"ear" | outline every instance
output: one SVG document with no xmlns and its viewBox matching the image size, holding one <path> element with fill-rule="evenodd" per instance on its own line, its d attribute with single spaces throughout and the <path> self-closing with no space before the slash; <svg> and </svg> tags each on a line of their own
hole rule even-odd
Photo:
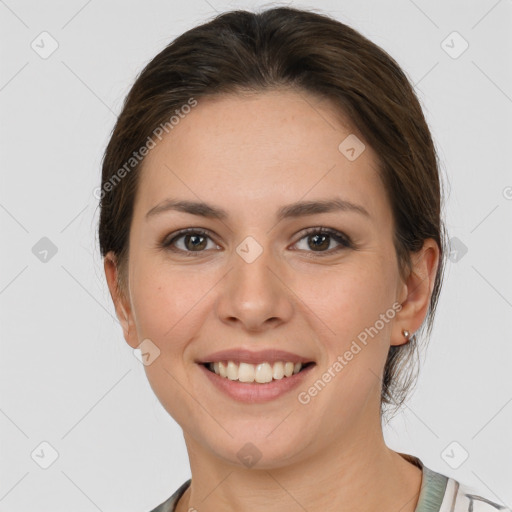
<svg viewBox="0 0 512 512">
<path fill-rule="evenodd" d="M 111 297 L 115 307 L 116 315 L 119 320 L 123 330 L 123 334 L 126 341 L 132 348 L 137 348 L 139 344 L 133 316 L 129 299 L 122 291 L 119 286 L 118 277 L 118 269 L 116 256 L 111 250 L 104 258 L 104 269 Z"/>
<path fill-rule="evenodd" d="M 416 252 L 411 254 L 412 269 L 406 281 L 401 283 L 399 290 L 399 300 L 403 308 L 396 315 L 396 320 L 393 326 L 391 341 L 391 345 L 401 345 L 406 343 L 421 326 L 427 314 L 434 285 L 437 269 L 439 264 L 440 250 L 437 243 L 433 238 L 425 239 L 422 249 Z M 403 335 L 402 330 L 407 330 L 410 334 L 408 339 Z"/>
</svg>

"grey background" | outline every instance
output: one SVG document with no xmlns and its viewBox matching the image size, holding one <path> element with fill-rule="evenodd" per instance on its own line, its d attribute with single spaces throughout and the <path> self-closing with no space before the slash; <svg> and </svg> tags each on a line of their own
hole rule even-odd
<svg viewBox="0 0 512 512">
<path fill-rule="evenodd" d="M 252 9 L 277 3 L 192 0 L 186 2 L 97 0 L 47 1 L 0 1 L 1 67 L 0 71 L 1 149 L 0 220 L 3 246 L 0 271 L 1 345 L 0 376 L 0 511 L 144 511 L 159 504 L 190 476 L 187 456 L 180 428 L 161 406 L 147 383 L 143 367 L 123 338 L 106 285 L 96 237 L 98 213 L 94 189 L 100 185 L 101 156 L 125 96 L 140 69 L 175 36 L 220 12 L 234 8 Z M 497 502 L 512 504 L 512 383 L 510 378 L 512 317 L 511 228 L 512 221 L 511 122 L 512 102 L 512 1 L 400 1 L 328 1 L 288 3 L 329 13 L 357 29 L 395 57 L 415 85 L 436 142 L 447 186 L 446 217 L 448 230 L 454 241 L 431 343 L 426 353 L 415 394 L 384 432 L 391 448 L 419 456 L 427 466 L 470 485 Z M 47 31 L 59 45 L 54 53 L 44 59 L 30 45 L 50 50 L 52 40 L 41 32 Z M 454 59 L 465 43 L 451 32 L 457 31 L 470 46 Z M 52 448 L 59 456 L 46 470 L 40 466 L 51 462 Z M 52 254 L 45 236 L 58 250 Z"/>
</svg>

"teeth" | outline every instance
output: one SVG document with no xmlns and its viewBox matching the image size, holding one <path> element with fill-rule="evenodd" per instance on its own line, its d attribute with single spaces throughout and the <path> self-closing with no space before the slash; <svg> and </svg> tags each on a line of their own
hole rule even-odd
<svg viewBox="0 0 512 512">
<path fill-rule="evenodd" d="M 289 377 L 299 372 L 302 368 L 302 363 L 284 362 L 276 362 L 272 365 L 267 362 L 263 362 L 256 365 L 242 362 L 238 364 L 230 360 L 226 363 L 221 361 L 213 363 L 209 363 L 208 367 L 222 377 L 232 380 L 249 383 L 255 382 L 260 383 L 267 383 L 273 380 L 280 380 L 285 377 Z"/>
</svg>

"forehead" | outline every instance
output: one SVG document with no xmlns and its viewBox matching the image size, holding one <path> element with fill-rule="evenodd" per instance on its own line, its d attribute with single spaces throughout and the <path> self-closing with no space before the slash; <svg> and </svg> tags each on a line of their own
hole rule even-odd
<svg viewBox="0 0 512 512">
<path fill-rule="evenodd" d="M 377 210 L 379 206 L 386 208 L 377 167 L 377 158 L 371 147 L 365 144 L 330 101 L 304 92 L 288 91 L 269 91 L 261 93 L 222 95 L 198 99 L 198 103 L 145 157 L 137 196 L 140 208 L 144 208 L 144 212 L 169 196 L 187 199 L 230 200 L 224 207 L 235 206 L 264 209 L 273 202 L 288 203 L 338 193 L 353 202 L 364 203 L 368 210 Z M 355 148 L 356 158 L 348 158 L 346 153 L 347 145 Z"/>
<path fill-rule="evenodd" d="M 223 94 L 199 99 L 196 107 L 182 117 L 180 121 L 164 139 L 159 148 L 148 156 L 149 162 L 166 151 L 178 151 L 177 157 L 186 153 L 187 163 L 214 157 L 228 164 L 238 159 L 247 167 L 249 157 L 257 157 L 258 161 L 281 160 L 296 160 L 301 161 L 304 157 L 318 161 L 320 153 L 327 152 L 321 160 L 326 160 L 334 155 L 338 156 L 340 138 L 354 132 L 348 120 L 342 116 L 330 101 L 304 92 L 289 90 L 274 90 L 257 93 Z"/>
</svg>

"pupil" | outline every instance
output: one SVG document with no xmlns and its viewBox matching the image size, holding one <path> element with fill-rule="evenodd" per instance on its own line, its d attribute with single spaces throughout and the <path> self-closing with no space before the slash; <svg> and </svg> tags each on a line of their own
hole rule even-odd
<svg viewBox="0 0 512 512">
<path fill-rule="evenodd" d="M 205 238 L 201 235 L 187 235 L 189 236 L 189 240 L 196 239 Z M 200 247 L 201 243 L 202 242 L 196 243 L 197 242 L 192 242 L 192 246 L 195 248 L 196 248 Z"/>
<path fill-rule="evenodd" d="M 327 239 L 329 235 L 317 235 L 319 234 L 315 235 L 314 236 L 313 238 L 315 241 L 314 243 L 316 248 L 322 248 L 321 246 L 316 244 L 316 242 L 317 241 L 321 238 L 324 243 L 326 239 Z M 330 243 L 327 243 L 327 248 L 329 244 Z"/>
</svg>

